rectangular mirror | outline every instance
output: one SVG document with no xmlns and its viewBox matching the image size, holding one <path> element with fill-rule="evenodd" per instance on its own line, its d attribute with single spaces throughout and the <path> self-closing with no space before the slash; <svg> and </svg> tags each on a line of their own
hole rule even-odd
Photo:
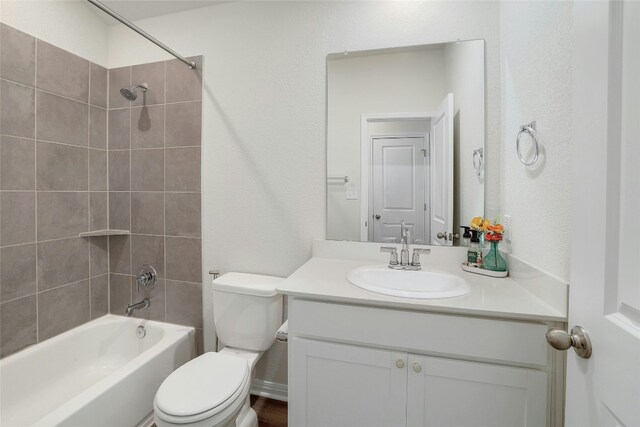
<svg viewBox="0 0 640 427">
<path fill-rule="evenodd" d="M 327 60 L 327 239 L 396 243 L 400 242 L 400 225 L 403 221 L 410 230 L 412 242 L 417 244 L 444 245 L 457 244 L 461 225 L 467 225 L 473 216 L 484 216 L 485 71 L 483 39 L 418 46 L 329 54 Z"/>
</svg>

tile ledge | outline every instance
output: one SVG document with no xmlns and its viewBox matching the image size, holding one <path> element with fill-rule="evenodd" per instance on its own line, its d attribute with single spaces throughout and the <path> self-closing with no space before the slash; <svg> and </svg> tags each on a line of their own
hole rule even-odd
<svg viewBox="0 0 640 427">
<path fill-rule="evenodd" d="M 104 230 L 98 230 L 89 232 L 85 232 L 79 233 L 79 237 L 90 237 L 107 236 L 124 235 L 128 235 L 130 234 L 129 230 L 106 229 Z"/>
</svg>

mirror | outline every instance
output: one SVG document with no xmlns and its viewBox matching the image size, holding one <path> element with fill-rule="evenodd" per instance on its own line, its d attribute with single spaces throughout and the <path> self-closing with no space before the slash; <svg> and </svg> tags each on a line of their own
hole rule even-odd
<svg viewBox="0 0 640 427">
<path fill-rule="evenodd" d="M 457 244 L 460 225 L 467 225 L 472 217 L 484 215 L 485 68 L 484 62 L 484 40 L 468 41 L 334 54 L 327 56 L 327 239 L 396 243 L 400 242 L 400 225 L 403 220 L 411 232 L 411 241 L 416 244 L 445 245 Z"/>
</svg>

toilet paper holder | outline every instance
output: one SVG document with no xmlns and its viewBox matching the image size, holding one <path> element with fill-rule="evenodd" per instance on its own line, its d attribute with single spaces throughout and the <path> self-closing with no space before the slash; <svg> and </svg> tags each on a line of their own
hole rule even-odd
<svg viewBox="0 0 640 427">
<path fill-rule="evenodd" d="M 280 342 L 284 342 L 284 343 L 288 342 L 288 321 L 287 319 L 281 326 L 278 330 L 275 335 L 277 341 Z"/>
</svg>

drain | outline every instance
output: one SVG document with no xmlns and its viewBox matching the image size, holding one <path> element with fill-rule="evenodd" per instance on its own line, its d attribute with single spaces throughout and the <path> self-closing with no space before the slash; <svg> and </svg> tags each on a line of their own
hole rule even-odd
<svg viewBox="0 0 640 427">
<path fill-rule="evenodd" d="M 136 331 L 137 337 L 141 339 L 145 337 L 146 335 L 146 330 L 144 326 L 140 325 L 141 326 L 138 326 Z"/>
</svg>

